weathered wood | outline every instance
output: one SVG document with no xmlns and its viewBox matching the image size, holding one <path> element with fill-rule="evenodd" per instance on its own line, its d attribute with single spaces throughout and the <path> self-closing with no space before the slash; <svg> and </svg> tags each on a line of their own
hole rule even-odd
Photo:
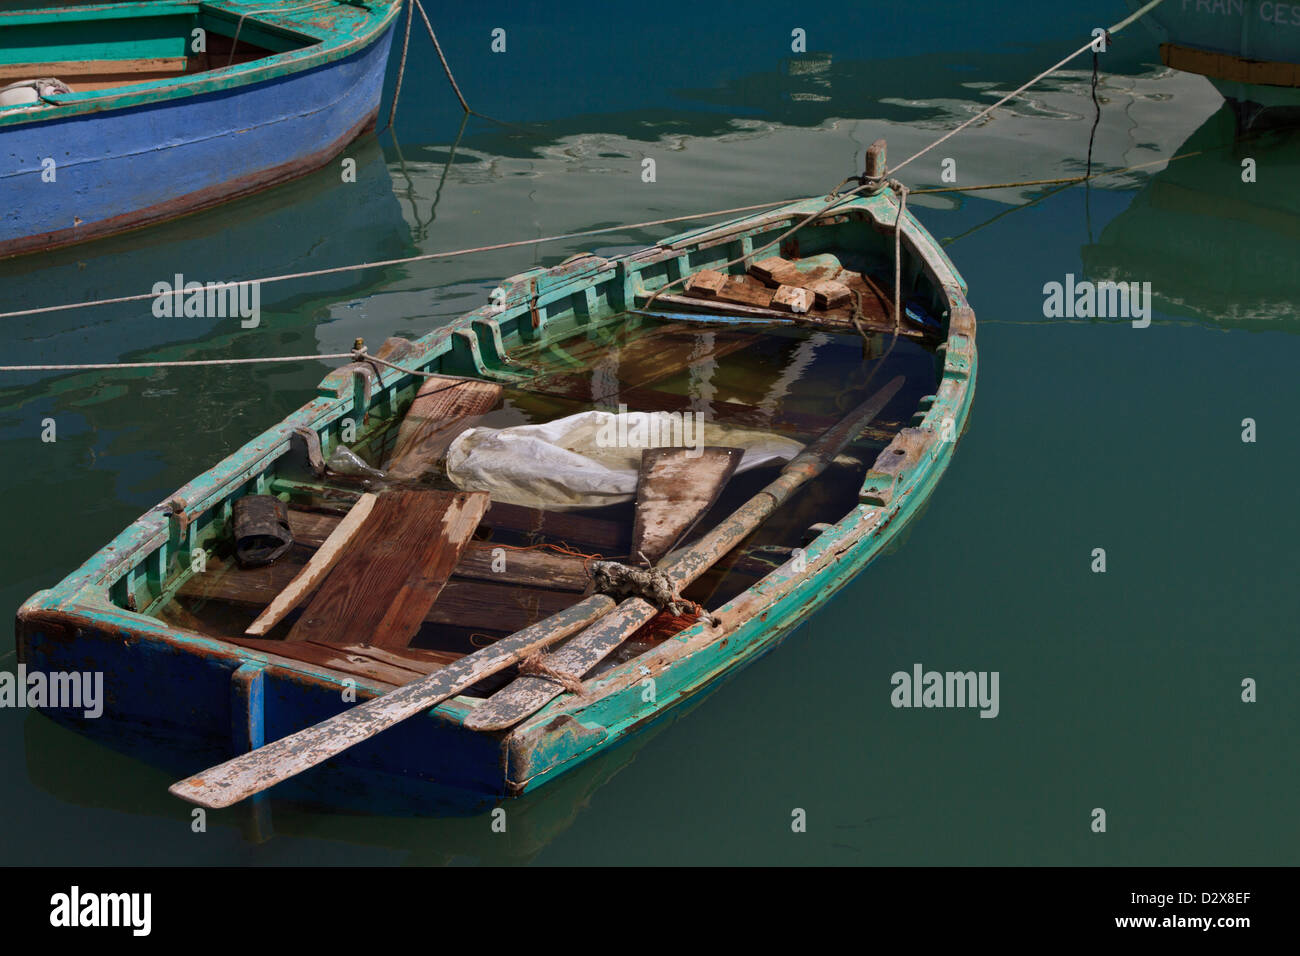
<svg viewBox="0 0 1300 956">
<path fill-rule="evenodd" d="M 453 572 L 453 578 L 469 578 L 507 584 L 514 583 L 559 590 L 584 591 L 589 583 L 583 558 L 542 550 L 518 550 L 489 542 L 470 540 Z M 298 544 L 318 547 L 341 521 L 337 516 L 291 508 L 289 512 L 290 525 Z"/>
<path fill-rule="evenodd" d="M 537 509 L 500 502 L 493 502 L 483 521 L 483 525 L 490 528 L 565 542 L 578 550 L 609 556 L 624 554 L 630 541 L 629 529 L 619 523 L 599 518 Z"/>
<path fill-rule="evenodd" d="M 488 494 L 397 490 L 382 494 L 353 547 L 331 571 L 286 638 L 290 641 L 308 640 L 328 644 L 362 643 L 396 648 L 409 643 L 445 585 L 461 553 L 487 507 Z"/>
<path fill-rule="evenodd" d="M 362 495 L 347 515 L 339 521 L 308 562 L 244 632 L 251 637 L 263 636 L 309 595 L 341 558 L 350 541 L 361 529 L 376 502 L 376 495 L 368 493 Z M 291 531 L 294 522 L 290 519 Z"/>
<path fill-rule="evenodd" d="M 819 437 L 782 468 L 781 475 L 694 544 L 671 553 L 657 564 L 679 590 L 706 572 L 754 530 L 799 488 L 826 469 L 834 458 L 886 406 L 903 386 L 904 377 L 897 376 Z M 659 611 L 641 597 L 623 600 L 616 611 L 592 625 L 544 660 L 549 671 L 570 680 L 579 680 Z M 565 684 L 547 677 L 523 675 L 497 692 L 465 718 L 465 728 L 482 731 L 502 731 L 527 718 L 566 690 Z"/>
<path fill-rule="evenodd" d="M 389 477 L 398 480 L 417 480 L 434 467 L 455 438 L 472 425 L 472 419 L 493 409 L 501 400 L 502 386 L 496 383 L 438 377 L 426 378 L 400 426 L 394 449 L 385 467 Z"/>
<path fill-rule="evenodd" d="M 531 587 L 496 581 L 453 577 L 445 586 L 425 616 L 424 623 L 445 626 L 464 627 L 487 632 L 506 633 L 528 626 L 544 615 L 560 609 L 573 601 L 578 588 L 556 589 L 548 587 Z M 261 609 L 285 587 L 303 564 L 290 562 L 290 555 L 275 565 L 251 570 L 232 570 L 222 573 L 224 565 L 211 559 L 206 573 L 194 576 L 181 586 L 177 595 L 188 601 L 215 603 Z M 181 624 L 204 633 L 212 633 L 212 627 Z"/>
<path fill-rule="evenodd" d="M 805 287 L 814 294 L 816 307 L 820 309 L 832 309 L 848 303 L 851 296 L 851 291 L 849 287 L 841 282 L 831 279 L 820 279 L 810 283 Z"/>
<path fill-rule="evenodd" d="M 404 649 L 401 655 L 386 652 L 382 649 L 359 645 L 327 645 L 304 641 L 292 642 L 243 637 L 227 639 L 232 643 L 245 648 L 325 667 L 348 674 L 399 686 L 438 670 L 464 656 L 458 652 Z"/>
<path fill-rule="evenodd" d="M 748 270 L 749 274 L 766 283 L 776 286 L 784 284 L 798 284 L 800 278 L 798 270 L 794 263 L 779 256 L 773 256 L 758 261 L 750 265 Z"/>
<path fill-rule="evenodd" d="M 676 448 L 654 448 L 643 451 L 636 495 L 636 514 L 633 535 L 632 554 L 655 563 L 687 534 L 699 519 L 715 502 L 743 456 L 743 449 L 706 446 L 697 454 L 694 449 Z"/>
<path fill-rule="evenodd" d="M 748 282 L 744 276 L 731 276 L 725 286 L 714 294 L 714 298 L 720 301 L 762 308 L 771 306 L 773 292 L 760 284 Z"/>
<path fill-rule="evenodd" d="M 727 284 L 727 276 L 716 270 L 702 270 L 691 275 L 687 280 L 684 287 L 688 293 L 707 297 L 713 297 L 725 289 Z"/>
<path fill-rule="evenodd" d="M 542 537 L 567 543 L 579 550 L 609 556 L 626 554 L 630 538 L 630 528 L 609 520 L 561 512 L 551 512 L 493 501 L 481 524 L 483 529 L 497 529 L 531 537 Z M 344 515 L 362 491 L 298 481 L 277 481 L 273 487 L 294 497 L 296 508 L 337 516 Z"/>
<path fill-rule="evenodd" d="M 229 806 L 321 763 L 340 752 L 438 704 L 526 657 L 571 635 L 609 612 L 615 604 L 607 595 L 593 595 L 549 618 L 462 658 L 440 670 L 305 729 L 173 784 L 168 791 L 181 799 L 213 809 Z"/>
<path fill-rule="evenodd" d="M 786 285 L 780 285 L 772 295 L 771 304 L 772 308 L 782 311 L 801 314 L 809 312 L 814 302 L 814 294 L 810 291 L 801 287 Z"/>
<path fill-rule="evenodd" d="M 714 333 L 712 343 L 705 347 L 698 330 L 679 324 L 665 326 L 654 334 L 639 338 L 607 353 L 618 365 L 617 381 L 593 375 L 590 370 L 542 375 L 528 382 L 528 391 L 554 395 L 584 403 L 589 403 L 615 397 L 623 388 L 641 386 L 665 379 L 701 363 L 718 359 L 750 346 L 761 338 L 755 333 L 729 329 Z M 685 299 L 698 303 L 701 299 Z"/>
</svg>

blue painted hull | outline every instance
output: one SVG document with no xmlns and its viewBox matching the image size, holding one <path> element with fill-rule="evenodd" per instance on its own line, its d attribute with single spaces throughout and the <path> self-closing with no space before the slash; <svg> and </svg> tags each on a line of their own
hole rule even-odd
<svg viewBox="0 0 1300 956">
<path fill-rule="evenodd" d="M 373 126 L 379 107 L 393 27 L 389 26 L 370 44 L 352 55 L 311 69 L 244 86 L 143 105 L 21 124 L 0 132 L 0 257 L 60 246 L 173 218 L 291 179 L 327 164 L 350 142 Z M 43 181 L 43 159 L 55 159 L 55 181 Z"/>
</svg>

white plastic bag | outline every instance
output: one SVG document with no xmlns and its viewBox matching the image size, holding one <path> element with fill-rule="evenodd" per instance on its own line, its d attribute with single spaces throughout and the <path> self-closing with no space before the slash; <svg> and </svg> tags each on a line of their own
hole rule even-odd
<svg viewBox="0 0 1300 956">
<path fill-rule="evenodd" d="M 536 508 L 553 509 L 591 508 L 633 500 L 642 453 L 646 448 L 672 446 L 700 449 L 707 445 L 743 448 L 744 452 L 737 472 L 794 457 L 802 448 L 801 443 L 767 432 L 733 428 L 704 421 L 695 413 L 641 412 L 616 413 L 592 410 L 545 423 L 496 429 L 473 427 L 453 441 L 447 453 L 447 474 L 459 489 L 488 491 L 494 501 Z"/>
</svg>

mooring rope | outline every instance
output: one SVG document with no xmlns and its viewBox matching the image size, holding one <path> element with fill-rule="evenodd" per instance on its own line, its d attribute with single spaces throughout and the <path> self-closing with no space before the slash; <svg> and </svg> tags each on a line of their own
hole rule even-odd
<svg viewBox="0 0 1300 956">
<path fill-rule="evenodd" d="M 244 22 L 248 17 L 270 12 L 285 13 L 323 6 L 332 0 L 308 0 L 310 1 L 290 8 L 276 7 L 269 7 L 247 11 L 240 16 L 232 41 L 232 45 L 226 66 L 231 65 L 237 47 Z"/>
<path fill-rule="evenodd" d="M 230 280 L 222 285 L 238 285 L 247 283 L 264 284 L 343 273 L 372 268 L 382 268 L 544 243 L 568 240 L 625 231 L 778 207 L 796 201 L 787 199 L 643 222 L 619 225 L 442 252 L 426 253 L 417 255 L 244 280 Z M 0 319 L 11 318 L 106 305 L 148 300 L 175 294 L 175 290 L 162 293 L 144 293 L 0 313 Z"/>
<path fill-rule="evenodd" d="M 405 73 L 409 46 L 410 32 L 413 15 L 413 0 L 408 0 L 406 10 L 407 14 L 405 24 L 403 44 L 395 86 L 393 98 L 387 120 L 385 125 L 385 129 L 392 127 L 397 109 Z"/>
<path fill-rule="evenodd" d="M 886 175 L 891 176 L 917 159 L 979 121 L 1089 50 L 1096 50 L 1098 44 L 1109 41 L 1110 36 L 1119 32 L 1161 4 L 1165 0 L 1152 0 L 1143 7 L 1105 31 L 1105 35 L 1094 38 L 1024 84 L 910 156 L 888 170 Z"/>
<path fill-rule="evenodd" d="M 352 358 L 354 353 L 337 353 L 288 356 L 268 356 L 248 358 L 234 358 L 199 360 L 179 360 L 144 362 L 24 365 L 0 366 L 0 372 L 56 371 L 131 369 L 209 366 L 223 366 L 268 363 L 279 363 L 309 360 L 330 360 Z"/>
<path fill-rule="evenodd" d="M 422 17 L 452 89 L 465 112 L 470 113 L 474 112 L 468 105 L 453 75 L 428 16 L 419 0 L 411 0 Z"/>
</svg>

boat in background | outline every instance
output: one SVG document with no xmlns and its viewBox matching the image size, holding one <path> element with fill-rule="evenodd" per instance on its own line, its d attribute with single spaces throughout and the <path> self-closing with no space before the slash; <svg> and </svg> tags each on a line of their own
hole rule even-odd
<svg viewBox="0 0 1300 956">
<path fill-rule="evenodd" d="M 0 228 L 0 258 L 54 248 L 170 219 L 281 183 L 325 165 L 376 122 L 399 0 L 376 0 L 365 5 L 323 0 L 309 4 L 294 0 L 165 0 L 0 12 Z"/>
<path fill-rule="evenodd" d="M 1300 124 L 1300 4 L 1262 0 L 1217 0 L 1213 2 L 1163 2 L 1142 19 L 1159 41 L 1161 61 L 1173 69 L 1205 75 L 1234 109 L 1239 131 L 1267 126 Z M 1146 6 L 1144 0 L 1126 0 L 1133 10 Z"/>
<path fill-rule="evenodd" d="M 1295 306 L 1294 265 L 1300 257 L 1300 195 L 1294 185 L 1300 174 L 1300 130 L 1273 130 L 1251 137 L 1249 144 L 1236 139 L 1233 118 L 1226 107 L 1211 117 L 1174 152 L 1184 156 L 1153 175 L 1131 204 L 1105 227 L 1096 242 L 1082 249 L 1085 274 L 1093 281 L 1129 281 L 1138 276 L 1151 281 L 1156 308 L 1163 314 L 1226 330 L 1300 332 Z M 1243 181 L 1243 159 L 1254 159 L 1260 172 L 1256 180 Z"/>
</svg>

